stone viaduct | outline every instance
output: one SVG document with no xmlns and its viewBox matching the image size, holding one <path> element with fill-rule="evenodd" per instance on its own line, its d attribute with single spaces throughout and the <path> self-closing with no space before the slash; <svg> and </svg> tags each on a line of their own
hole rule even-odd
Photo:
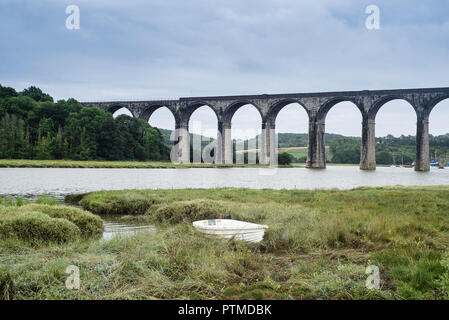
<svg viewBox="0 0 449 320">
<path fill-rule="evenodd" d="M 176 123 L 175 133 L 177 141 L 174 151 L 179 162 L 190 162 L 189 131 L 189 120 L 193 112 L 199 107 L 208 106 L 215 112 L 218 122 L 217 146 L 215 154 L 215 163 L 233 163 L 231 132 L 231 121 L 235 112 L 241 107 L 248 104 L 252 105 L 259 111 L 262 121 L 262 144 L 260 156 L 260 162 L 266 164 L 277 164 L 277 147 L 275 143 L 275 123 L 277 115 L 284 106 L 293 103 L 297 103 L 303 107 L 308 114 L 309 122 L 307 168 L 326 168 L 325 145 L 325 124 L 326 116 L 330 109 L 338 103 L 348 101 L 354 103 L 361 113 L 362 117 L 362 123 L 361 156 L 360 169 L 373 171 L 376 167 L 375 154 L 375 119 L 380 108 L 387 102 L 398 99 L 407 101 L 414 109 L 417 117 L 416 128 L 416 150 L 415 171 L 426 171 L 430 170 L 429 161 L 429 116 L 434 106 L 443 100 L 449 98 L 449 88 L 428 88 L 426 89 L 411 89 L 335 92 L 251 95 L 234 96 L 187 97 L 176 100 L 156 101 L 86 102 L 81 104 L 90 107 L 96 107 L 113 113 L 123 107 L 128 109 L 134 117 L 148 121 L 155 110 L 162 107 L 167 107 L 173 114 Z"/>
</svg>

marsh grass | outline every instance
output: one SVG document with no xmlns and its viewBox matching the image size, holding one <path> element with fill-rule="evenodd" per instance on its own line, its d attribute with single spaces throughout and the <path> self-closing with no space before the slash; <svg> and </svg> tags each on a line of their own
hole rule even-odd
<svg viewBox="0 0 449 320">
<path fill-rule="evenodd" d="M 80 209 L 69 207 L 44 204 L 30 204 L 22 205 L 0 206 L 0 239 L 18 239 L 26 242 L 32 245 L 39 245 L 51 242 L 61 243 L 80 238 L 98 237 L 102 234 L 103 228 L 102 222 L 100 218 L 86 211 Z"/>
<path fill-rule="evenodd" d="M 15 168 L 137 168 L 135 169 L 142 168 L 214 168 L 237 167 L 256 167 L 259 165 L 243 164 L 218 164 L 196 163 L 178 163 L 155 161 L 148 161 L 144 162 L 134 161 L 89 161 L 67 160 L 38 160 L 16 159 L 0 159 L 0 167 Z"/>
<path fill-rule="evenodd" d="M 160 202 L 161 196 L 149 194 L 145 192 L 135 190 L 137 191 L 103 191 L 96 193 L 91 193 L 86 197 L 82 197 L 78 204 L 95 214 L 104 215 L 135 215 L 144 214 L 151 206 Z M 74 200 L 71 201 L 73 204 Z"/>
<path fill-rule="evenodd" d="M 19 196 L 17 197 L 12 197 L 8 196 L 4 201 L 0 196 L 0 206 L 6 206 L 11 207 L 15 206 L 19 207 L 21 206 L 30 204 L 32 202 L 28 199 L 25 199 Z M 39 195 L 35 201 L 35 203 L 39 204 L 58 205 L 59 201 L 54 197 L 53 197 L 46 195 Z"/>
<path fill-rule="evenodd" d="M 9 239 L 0 241 L 0 294 L 7 298 L 26 299 L 32 298 L 143 299 L 156 298 L 167 299 L 180 298 L 199 299 L 449 299 L 449 227 L 449 187 L 392 188 L 361 188 L 347 191 L 331 190 L 327 191 L 224 189 L 153 190 L 91 193 L 80 197 L 82 206 L 94 206 L 98 212 L 128 212 L 127 220 L 155 219 L 154 212 L 164 207 L 156 218 L 160 221 L 157 233 L 142 233 L 134 236 L 106 241 L 81 240 L 31 248 L 16 240 Z M 193 228 L 190 222 L 203 210 L 208 218 L 212 211 L 219 215 L 218 208 L 235 219 L 269 225 L 262 243 L 250 244 L 239 241 L 207 238 Z M 64 285 L 66 277 L 64 270 L 68 264 L 78 265 L 81 271 L 81 289 L 76 291 L 67 290 Z M 382 286 L 378 291 L 365 288 L 366 267 L 374 264 L 380 268 Z M 138 207 L 131 202 L 140 198 Z M 131 211 L 135 207 L 140 214 Z"/>
<path fill-rule="evenodd" d="M 148 221 L 157 224 L 168 224 L 191 223 L 197 220 L 225 218 L 231 218 L 231 209 L 227 206 L 226 202 L 213 200 L 199 199 L 187 201 L 178 201 L 167 203 L 163 203 L 151 206 L 146 212 L 146 216 L 148 217 Z"/>
<path fill-rule="evenodd" d="M 59 201 L 54 197 L 53 197 L 46 195 L 42 195 L 37 198 L 35 203 L 39 204 L 54 205 L 58 205 L 59 203 Z"/>
</svg>

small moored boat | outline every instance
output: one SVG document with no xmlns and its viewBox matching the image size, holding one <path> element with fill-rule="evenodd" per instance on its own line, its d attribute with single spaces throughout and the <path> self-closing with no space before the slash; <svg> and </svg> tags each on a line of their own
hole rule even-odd
<svg viewBox="0 0 449 320">
<path fill-rule="evenodd" d="M 269 226 L 229 219 L 214 219 L 212 220 L 202 220 L 193 222 L 193 226 L 199 231 L 208 235 L 216 237 L 229 238 L 233 238 L 238 240 L 242 240 L 250 242 L 260 242 L 263 238 L 265 229 Z"/>
</svg>

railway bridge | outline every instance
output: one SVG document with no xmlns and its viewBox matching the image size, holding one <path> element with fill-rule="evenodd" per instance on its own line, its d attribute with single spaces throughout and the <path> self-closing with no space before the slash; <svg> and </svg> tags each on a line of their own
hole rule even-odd
<svg viewBox="0 0 449 320">
<path fill-rule="evenodd" d="M 227 96 L 193 97 L 184 97 L 177 100 L 82 102 L 84 106 L 100 108 L 112 113 L 122 108 L 128 109 L 134 117 L 149 121 L 153 112 L 162 107 L 168 108 L 172 113 L 175 119 L 175 135 L 177 142 L 174 147 L 177 161 L 186 163 L 190 161 L 189 120 L 195 110 L 203 106 L 209 106 L 216 114 L 218 123 L 217 142 L 215 157 L 215 163 L 233 163 L 233 145 L 231 137 L 231 121 L 235 112 L 241 107 L 248 104 L 252 105 L 259 111 L 262 121 L 262 142 L 259 161 L 264 164 L 277 164 L 277 147 L 275 143 L 275 125 L 276 117 L 283 107 L 292 103 L 299 103 L 305 110 L 309 118 L 307 168 L 326 168 L 325 145 L 325 126 L 326 116 L 330 109 L 338 103 L 348 101 L 354 103 L 360 111 L 362 116 L 362 130 L 360 170 L 372 170 L 376 169 L 375 150 L 375 121 L 377 113 L 383 105 L 390 101 L 398 99 L 407 101 L 416 112 L 416 150 L 415 171 L 426 171 L 430 170 L 429 159 L 429 117 L 432 110 L 439 102 L 449 98 L 449 88 L 435 88 L 359 91 L 306 93 L 274 94 Z"/>
</svg>

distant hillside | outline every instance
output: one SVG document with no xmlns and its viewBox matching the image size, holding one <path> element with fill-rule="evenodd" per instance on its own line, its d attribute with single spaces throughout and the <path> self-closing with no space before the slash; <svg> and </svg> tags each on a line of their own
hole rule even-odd
<svg viewBox="0 0 449 320">
<path fill-rule="evenodd" d="M 376 160 L 378 164 L 411 164 L 415 158 L 415 147 L 416 141 L 414 136 L 405 136 L 397 137 L 389 136 L 376 138 Z M 325 133 L 326 149 L 326 156 L 328 161 L 336 163 L 358 164 L 360 160 L 360 137 L 352 137 L 335 134 Z M 303 133 L 278 133 L 278 147 L 279 152 L 286 152 L 292 155 L 295 162 L 305 162 L 307 155 L 308 134 Z M 430 135 L 430 155 L 432 160 L 436 160 L 449 158 L 449 134 L 437 136 Z M 255 138 L 248 140 L 244 141 L 244 153 L 249 153 L 257 151 L 258 145 L 254 148 Z M 171 146 L 174 143 L 170 141 L 171 130 L 159 129 L 162 135 L 164 144 Z M 203 142 L 202 147 L 203 148 L 210 142 Z M 247 148 L 249 144 L 252 148 Z M 191 134 L 191 140 L 194 135 Z"/>
<path fill-rule="evenodd" d="M 303 147 L 307 147 L 308 141 L 308 135 L 304 133 L 278 133 L 278 144 L 279 148 Z M 173 141 L 170 141 L 170 137 L 172 130 L 158 128 L 162 135 L 164 143 L 169 146 L 173 145 Z M 326 144 L 330 143 L 338 139 L 343 138 L 353 138 L 337 134 L 326 133 L 325 136 Z M 208 139 L 203 136 L 195 135 L 195 137 L 201 137 L 203 140 Z M 194 135 L 190 134 L 191 142 Z M 244 145 L 248 145 L 248 140 L 246 140 Z M 253 142 L 255 138 L 249 140 L 249 142 Z"/>
<path fill-rule="evenodd" d="M 167 145 L 167 146 L 171 146 L 173 145 L 173 141 L 170 140 L 170 137 L 173 130 L 172 130 L 157 128 L 161 133 L 163 139 L 163 143 Z M 195 136 L 195 138 L 201 138 L 202 141 L 206 141 L 206 145 L 216 139 L 212 139 L 208 138 L 207 137 L 194 134 L 191 133 L 190 136 L 190 141 L 193 141 L 193 137 Z"/>
</svg>

